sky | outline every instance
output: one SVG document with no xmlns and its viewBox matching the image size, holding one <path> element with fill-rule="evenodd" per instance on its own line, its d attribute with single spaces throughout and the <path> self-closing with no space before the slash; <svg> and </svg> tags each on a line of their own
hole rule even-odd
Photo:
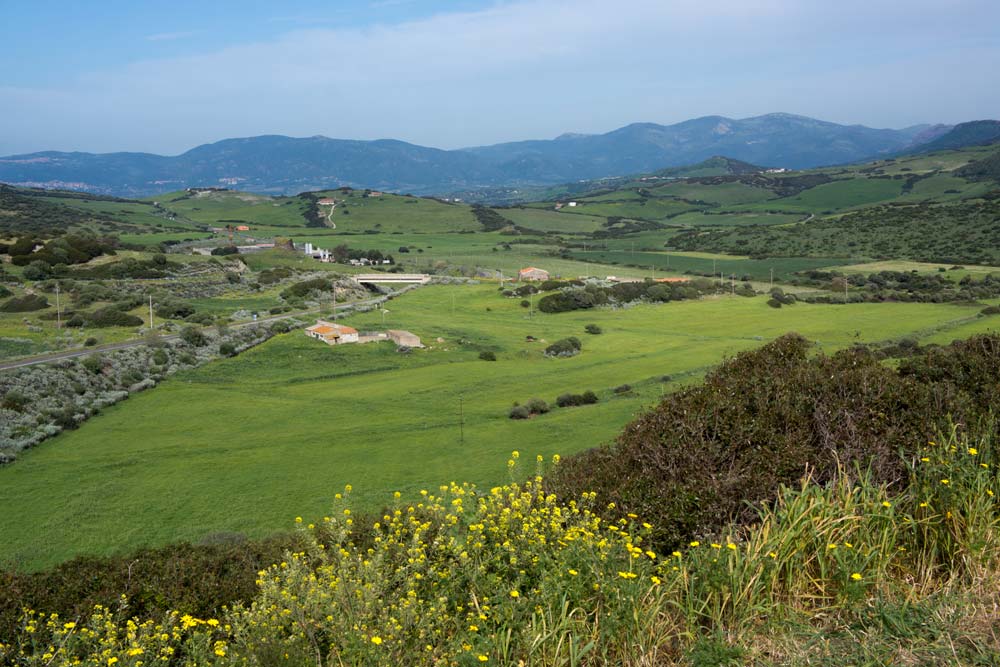
<svg viewBox="0 0 1000 667">
<path fill-rule="evenodd" d="M 139 151 L 176 155 L 198 145 L 232 137 L 276 134 L 361 139 L 392 138 L 445 149 L 554 136 L 567 132 L 603 133 L 633 122 L 673 123 L 708 114 L 742 118 L 772 112 L 789 112 L 840 123 L 899 128 L 922 123 L 950 123 L 1000 116 L 1000 1 L 982 0 L 365 0 L 258 2 L 251 0 L 96 1 L 0 0 L 0 155 L 50 150 L 102 152 Z"/>
</svg>

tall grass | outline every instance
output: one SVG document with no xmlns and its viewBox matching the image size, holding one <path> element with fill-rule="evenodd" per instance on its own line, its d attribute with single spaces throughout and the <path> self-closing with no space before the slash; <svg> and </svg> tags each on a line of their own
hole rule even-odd
<svg viewBox="0 0 1000 667">
<path fill-rule="evenodd" d="M 124 621 L 127 605 L 117 615 L 99 608 L 92 618 L 65 620 L 26 611 L 21 634 L 0 650 L 0 659 L 15 665 L 120 665 L 159 664 L 280 665 L 532 665 L 797 664 L 815 659 L 825 664 L 996 661 L 995 617 L 990 621 L 1000 579 L 1000 523 L 997 449 L 990 440 L 970 441 L 955 434 L 923 446 L 907 465 L 909 482 L 897 490 L 878 483 L 865 470 L 846 470 L 822 487 L 808 478 L 757 508 L 757 522 L 725 530 L 666 555 L 651 551 L 647 540 L 654 527 L 631 515 L 611 523 L 598 517 L 595 495 L 562 500 L 544 491 L 541 476 L 484 491 L 453 483 L 404 503 L 397 500 L 374 525 L 355 525 L 348 490 L 339 496 L 334 511 L 320 522 L 298 524 L 309 547 L 260 572 L 258 597 L 211 620 L 172 614 L 158 624 Z"/>
</svg>

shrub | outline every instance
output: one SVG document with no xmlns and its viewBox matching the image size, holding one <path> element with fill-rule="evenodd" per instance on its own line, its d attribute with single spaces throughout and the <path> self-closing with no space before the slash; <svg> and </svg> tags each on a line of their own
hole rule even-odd
<svg viewBox="0 0 1000 667">
<path fill-rule="evenodd" d="M 550 412 L 550 407 L 545 400 L 538 398 L 531 398 L 526 402 L 525 406 L 531 414 L 544 414 Z"/>
<path fill-rule="evenodd" d="M 1000 306 L 989 306 L 980 310 L 980 314 L 985 315 L 993 315 L 1000 314 Z"/>
<path fill-rule="evenodd" d="M 479 357 L 480 360 L 489 361 L 496 361 L 496 356 L 494 352 L 488 350 L 480 352 Z"/>
<path fill-rule="evenodd" d="M 194 347 L 201 347 L 207 344 L 207 339 L 203 332 L 198 327 L 192 326 L 185 326 L 181 331 L 179 335 L 181 340 Z"/>
<path fill-rule="evenodd" d="M 529 308 L 531 304 L 530 300 L 524 299 L 520 301 L 520 306 L 523 308 Z"/>
<path fill-rule="evenodd" d="M 135 327 L 143 325 L 143 320 L 139 317 L 123 311 L 119 305 L 111 305 L 99 309 L 89 314 L 85 314 L 85 318 L 92 327 L 103 328 L 115 326 L 128 327 Z"/>
<path fill-rule="evenodd" d="M 236 347 L 230 342 L 223 342 L 219 347 L 219 353 L 221 356 L 230 357 L 236 355 Z"/>
<path fill-rule="evenodd" d="M 516 405 L 511 408 L 509 412 L 509 419 L 528 419 L 531 413 L 526 406 Z"/>
<path fill-rule="evenodd" d="M 94 346 L 98 344 L 98 339 L 94 337 L 88 337 L 84 342 L 84 346 L 86 347 L 90 347 Z"/>
<path fill-rule="evenodd" d="M 623 384 L 614 388 L 613 390 L 615 394 L 624 394 L 630 392 L 632 389 L 631 385 L 627 384 Z"/>
<path fill-rule="evenodd" d="M 593 404 L 598 402 L 598 396 L 592 391 L 588 390 L 581 394 L 563 394 L 558 397 L 556 402 L 559 407 L 569 407 Z"/>
<path fill-rule="evenodd" d="M 220 247 L 217 247 L 211 250 L 211 256 L 221 256 L 234 255 L 239 254 L 238 248 L 234 246 L 224 246 Z"/>
<path fill-rule="evenodd" d="M 551 357 L 569 357 L 578 354 L 582 348 L 582 344 L 578 338 L 574 337 L 569 337 L 565 339 L 558 340 L 546 347 L 544 354 Z"/>
<path fill-rule="evenodd" d="M 5 298 L 10 296 L 14 293 L 6 287 L 0 284 L 0 298 Z"/>
<path fill-rule="evenodd" d="M 752 505 L 773 497 L 780 485 L 792 485 L 808 470 L 819 484 L 833 479 L 839 467 L 869 466 L 876 482 L 900 483 L 906 476 L 899 452 L 907 456 L 948 424 L 949 416 L 972 431 L 994 429 L 985 418 L 1000 401 L 1000 336 L 981 336 L 902 361 L 898 371 L 885 366 L 867 349 L 849 349 L 830 356 L 809 356 L 810 344 L 798 335 L 786 335 L 756 351 L 740 354 L 712 371 L 701 386 L 681 390 L 626 427 L 613 446 L 591 450 L 567 460 L 558 472 L 552 488 L 566 497 L 577 497 L 582 490 L 597 491 L 623 509 L 643 516 L 658 526 L 656 541 L 668 547 L 717 529 L 731 519 L 752 519 Z"/>
<path fill-rule="evenodd" d="M 585 326 L 585 332 L 589 334 L 596 335 L 602 334 L 603 332 L 602 328 L 595 324 L 589 324 Z"/>
<path fill-rule="evenodd" d="M 13 297 L 0 306 L 0 311 L 9 313 L 30 312 L 45 309 L 50 305 L 45 297 L 37 294 L 27 294 L 20 297 Z"/>
<path fill-rule="evenodd" d="M 773 297 L 767 300 L 767 305 L 773 308 L 780 309 L 783 304 L 779 299 Z"/>
</svg>

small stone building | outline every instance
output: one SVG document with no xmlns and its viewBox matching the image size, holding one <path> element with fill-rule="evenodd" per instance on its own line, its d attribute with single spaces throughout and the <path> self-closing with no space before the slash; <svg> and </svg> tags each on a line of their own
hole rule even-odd
<svg viewBox="0 0 1000 667">
<path fill-rule="evenodd" d="M 548 280 L 550 276 L 549 272 L 539 268 L 533 267 L 528 267 L 520 270 L 518 274 L 519 281 L 543 281 Z"/>
<path fill-rule="evenodd" d="M 316 339 L 321 340 L 329 345 L 359 342 L 359 333 L 356 329 L 342 324 L 332 323 L 322 320 L 318 320 L 316 324 L 305 329 L 306 335 Z"/>
<path fill-rule="evenodd" d="M 398 345 L 412 348 L 414 347 L 418 348 L 423 346 L 419 337 L 409 331 L 403 330 L 388 330 L 387 333 L 389 338 Z"/>
</svg>

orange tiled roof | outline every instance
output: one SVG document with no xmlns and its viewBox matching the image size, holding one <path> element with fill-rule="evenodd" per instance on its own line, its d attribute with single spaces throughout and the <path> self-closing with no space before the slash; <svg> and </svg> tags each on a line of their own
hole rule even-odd
<svg viewBox="0 0 1000 667">
<path fill-rule="evenodd" d="M 341 334 L 357 334 L 358 330 L 354 328 L 344 325 L 337 325 Z"/>
<path fill-rule="evenodd" d="M 315 325 L 307 329 L 311 332 L 322 334 L 336 333 L 337 331 L 334 327 L 326 325 Z"/>
</svg>

